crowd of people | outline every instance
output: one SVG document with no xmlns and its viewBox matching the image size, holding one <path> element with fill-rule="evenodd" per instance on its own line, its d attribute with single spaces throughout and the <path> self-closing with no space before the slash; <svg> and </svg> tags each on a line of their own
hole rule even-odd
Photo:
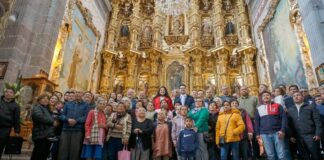
<svg viewBox="0 0 324 160">
<path fill-rule="evenodd" d="M 32 136 L 34 145 L 31 160 L 45 160 L 49 157 L 54 160 L 68 160 L 91 159 L 118 160 L 118 151 L 129 150 L 131 154 L 129 158 L 133 160 L 149 160 L 153 159 L 160 160 L 176 159 L 181 160 L 237 160 L 241 159 L 246 160 L 264 158 L 271 160 L 290 160 L 294 159 L 307 160 L 320 160 L 324 150 L 323 135 L 324 113 L 324 87 L 319 87 L 317 96 L 312 97 L 307 89 L 301 89 L 296 85 L 285 86 L 281 85 L 269 92 L 267 85 L 260 85 L 258 96 L 250 95 L 249 87 L 241 86 L 239 94 L 231 94 L 228 85 L 221 88 L 222 95 L 214 95 L 214 89 L 194 91 L 190 95 L 187 91 L 186 85 L 181 84 L 179 89 L 174 89 L 169 97 L 166 87 L 160 87 L 155 97 L 147 97 L 146 92 L 140 92 L 136 95 L 133 89 L 127 90 L 126 95 L 113 93 L 107 94 L 94 94 L 88 91 L 70 90 L 64 93 L 55 92 L 51 95 L 43 94 L 38 96 L 30 114 L 33 123 Z M 14 89 L 6 88 L 0 102 L 0 158 L 12 127 L 15 133 L 19 134 L 20 109 L 14 98 L 15 93 Z"/>
</svg>

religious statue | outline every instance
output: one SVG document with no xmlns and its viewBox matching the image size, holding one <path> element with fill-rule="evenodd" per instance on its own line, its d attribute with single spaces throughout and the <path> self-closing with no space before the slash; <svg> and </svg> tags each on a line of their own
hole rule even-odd
<svg viewBox="0 0 324 160">
<path fill-rule="evenodd" d="M 129 2 L 125 2 L 123 6 L 121 8 L 120 13 L 124 15 L 126 17 L 128 17 L 132 14 L 133 4 Z"/>
<path fill-rule="evenodd" d="M 203 9 L 204 11 L 208 11 L 210 7 L 209 8 L 210 4 L 209 0 L 204 0 L 202 1 L 203 3 Z"/>
<path fill-rule="evenodd" d="M 126 20 L 124 20 L 121 27 L 120 34 L 121 37 L 129 37 L 129 28 Z"/>
<path fill-rule="evenodd" d="M 175 16 L 177 17 L 174 17 L 172 25 L 172 34 L 176 36 L 181 35 L 183 31 L 184 27 L 183 29 L 183 25 L 179 16 Z"/>
<path fill-rule="evenodd" d="M 237 79 L 234 81 L 232 92 L 233 90 L 233 93 L 235 93 L 239 95 L 240 94 L 240 90 L 241 86 Z"/>
<path fill-rule="evenodd" d="M 231 10 L 232 6 L 231 1 L 229 0 L 225 0 L 224 3 L 224 7 L 225 11 L 229 12 Z"/>
<path fill-rule="evenodd" d="M 153 32 L 151 26 L 147 25 L 143 28 L 143 39 L 148 40 L 152 40 L 153 33 L 151 32 Z"/>
<path fill-rule="evenodd" d="M 124 87 L 123 82 L 117 82 L 114 87 L 114 92 L 117 94 L 122 94 L 123 93 Z"/>
<path fill-rule="evenodd" d="M 212 27 L 210 25 L 209 21 L 206 19 L 204 19 L 202 26 L 202 35 L 205 36 L 211 36 L 212 32 Z"/>
<path fill-rule="evenodd" d="M 236 33 L 235 32 L 235 28 L 234 25 L 231 20 L 227 20 L 225 31 L 225 35 L 232 34 Z"/>
<path fill-rule="evenodd" d="M 146 14 L 146 15 L 150 16 L 154 11 L 154 7 L 152 3 L 151 5 L 151 2 L 147 2 L 145 6 L 144 10 Z"/>
</svg>

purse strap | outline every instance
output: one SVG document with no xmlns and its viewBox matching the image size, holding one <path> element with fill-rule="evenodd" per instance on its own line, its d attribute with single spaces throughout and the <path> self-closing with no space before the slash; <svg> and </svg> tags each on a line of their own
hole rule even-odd
<svg viewBox="0 0 324 160">
<path fill-rule="evenodd" d="M 233 114 L 234 113 L 232 113 L 227 121 L 225 129 L 225 133 L 224 137 L 226 137 L 227 128 L 229 123 L 229 121 L 231 118 Z"/>
</svg>

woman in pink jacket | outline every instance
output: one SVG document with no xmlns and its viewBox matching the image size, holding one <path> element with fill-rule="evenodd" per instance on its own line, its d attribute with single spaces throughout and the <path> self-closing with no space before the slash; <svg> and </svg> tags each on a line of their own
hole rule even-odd
<svg viewBox="0 0 324 160">
<path fill-rule="evenodd" d="M 86 121 L 85 126 L 85 136 L 83 149 L 81 154 L 81 158 L 94 159 L 101 159 L 102 157 L 103 146 L 105 138 L 106 129 L 106 116 L 104 111 L 107 101 L 102 98 L 98 98 L 96 102 L 96 105 L 95 109 L 89 111 Z"/>
</svg>

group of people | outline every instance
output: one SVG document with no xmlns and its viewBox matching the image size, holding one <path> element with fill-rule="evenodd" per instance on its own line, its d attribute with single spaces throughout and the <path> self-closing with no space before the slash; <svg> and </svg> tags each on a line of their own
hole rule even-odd
<svg viewBox="0 0 324 160">
<path fill-rule="evenodd" d="M 288 160 L 297 158 L 303 160 L 321 160 L 321 149 L 324 150 L 323 135 L 324 111 L 324 87 L 319 87 L 319 94 L 313 97 L 304 89 L 299 90 L 298 85 L 278 86 L 271 93 L 266 85 L 260 85 L 258 97 L 251 95 L 248 87 L 240 86 L 240 93 L 231 95 L 229 87 L 224 85 L 221 89 L 222 95 L 215 97 L 213 89 L 194 91 L 190 95 L 186 90 L 186 85 L 181 84 L 179 89 L 173 90 L 170 97 L 165 87 L 160 87 L 157 93 L 152 99 L 146 96 L 145 92 L 139 92 L 137 98 L 134 89 L 127 90 L 126 95 L 111 93 L 107 95 L 94 94 L 77 90 L 70 90 L 64 93 L 55 92 L 51 95 L 43 94 L 37 97 L 36 102 L 31 111 L 31 118 L 33 122 L 32 137 L 34 148 L 31 156 L 32 160 L 45 160 L 49 157 L 61 160 L 96 159 L 117 160 L 119 151 L 127 150 L 131 152 L 130 159 L 137 160 L 164 159 L 195 160 L 259 159 L 266 156 L 268 160 Z M 15 91 L 7 87 L 0 101 L 0 158 L 12 127 L 17 135 L 20 131 L 19 121 L 20 117 L 20 109 L 14 98 Z"/>
</svg>

